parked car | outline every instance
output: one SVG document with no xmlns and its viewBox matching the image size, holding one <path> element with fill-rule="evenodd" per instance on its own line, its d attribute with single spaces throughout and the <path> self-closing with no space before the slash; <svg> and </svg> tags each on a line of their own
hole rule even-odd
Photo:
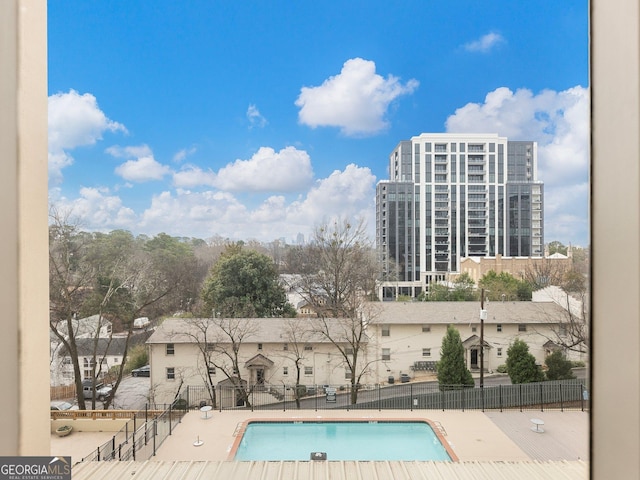
<svg viewBox="0 0 640 480">
<path fill-rule="evenodd" d="M 99 400 L 99 401 L 103 401 L 111 397 L 112 393 L 112 387 L 101 382 L 96 382 L 95 387 L 95 398 Z M 83 394 L 85 399 L 93 399 L 93 388 L 92 381 L 88 379 L 83 380 Z"/>
<path fill-rule="evenodd" d="M 52 401 L 50 404 L 50 408 L 53 412 L 54 411 L 78 410 L 78 406 L 65 401 Z"/>
<path fill-rule="evenodd" d="M 133 327 L 136 329 L 142 329 L 147 327 L 150 325 L 150 321 L 148 317 L 135 318 Z"/>
<path fill-rule="evenodd" d="M 149 364 L 144 366 L 136 369 L 131 370 L 131 375 L 134 377 L 150 377 L 150 368 Z"/>
</svg>

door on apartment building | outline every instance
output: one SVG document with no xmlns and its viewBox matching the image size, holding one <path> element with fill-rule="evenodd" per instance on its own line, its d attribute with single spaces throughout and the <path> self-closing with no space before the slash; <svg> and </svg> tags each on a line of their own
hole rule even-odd
<svg viewBox="0 0 640 480">
<path fill-rule="evenodd" d="M 256 384 L 259 385 L 264 385 L 265 379 L 264 370 L 263 368 L 260 368 L 256 369 Z"/>
<path fill-rule="evenodd" d="M 473 369 L 479 369 L 479 363 L 478 365 L 479 355 L 479 350 L 477 349 L 471 349 L 471 357 L 470 368 Z"/>
</svg>

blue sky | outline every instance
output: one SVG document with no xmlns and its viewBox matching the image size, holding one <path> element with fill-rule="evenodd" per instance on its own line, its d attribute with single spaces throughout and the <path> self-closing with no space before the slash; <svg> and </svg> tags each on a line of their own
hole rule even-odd
<svg viewBox="0 0 640 480">
<path fill-rule="evenodd" d="M 363 216 L 373 232 L 375 183 L 387 178 L 388 155 L 399 142 L 424 132 L 494 132 L 514 140 L 534 140 L 539 142 L 539 179 L 545 182 L 545 240 L 588 245 L 589 86 L 588 81 L 588 1 L 535 1 L 353 1 L 141 1 L 67 0 L 48 2 L 49 92 L 49 204 L 77 218 L 84 229 L 103 231 L 118 229 L 151 235 L 163 232 L 174 236 L 293 241 L 299 232 L 307 236 L 318 223 L 336 216 Z"/>
</svg>

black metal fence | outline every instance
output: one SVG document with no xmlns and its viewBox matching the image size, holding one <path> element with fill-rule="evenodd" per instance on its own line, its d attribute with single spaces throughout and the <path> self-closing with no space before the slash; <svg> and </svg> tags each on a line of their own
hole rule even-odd
<svg viewBox="0 0 640 480">
<path fill-rule="evenodd" d="M 142 411 L 131 420 L 107 442 L 100 446 L 89 456 L 85 457 L 80 461 L 122 461 L 126 460 L 141 461 L 147 460 L 153 456 L 162 443 L 172 432 L 176 425 L 180 422 L 186 411 L 185 409 L 177 409 L 171 405 L 153 406 L 163 411 L 160 415 L 152 417 L 148 415 L 147 410 Z"/>
<path fill-rule="evenodd" d="M 512 385 L 496 385 L 472 388 L 459 386 L 448 386 L 441 388 L 436 382 L 422 383 L 408 383 L 392 385 L 360 385 L 354 397 L 351 384 L 331 387 L 315 385 L 300 387 L 281 385 L 263 385 L 242 391 L 239 387 L 217 387 L 215 403 L 204 386 L 189 386 L 180 394 L 184 404 L 192 408 L 210 405 L 219 410 L 245 409 L 256 410 L 296 410 L 301 409 L 322 410 L 335 409 L 416 410 L 420 409 L 453 410 L 540 410 L 549 409 L 572 410 L 589 410 L 588 388 L 583 378 Z"/>
</svg>

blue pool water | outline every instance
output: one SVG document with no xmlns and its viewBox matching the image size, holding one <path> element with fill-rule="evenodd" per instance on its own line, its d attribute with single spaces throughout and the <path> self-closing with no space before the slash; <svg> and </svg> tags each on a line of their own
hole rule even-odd
<svg viewBox="0 0 640 480">
<path fill-rule="evenodd" d="M 374 461 L 379 460 L 399 460 L 403 461 L 422 460 L 451 461 L 450 457 L 429 424 L 425 422 L 395 422 L 389 421 L 367 422 L 323 422 L 306 421 L 302 422 L 252 422 L 248 424 L 235 455 L 235 460 L 246 461 L 280 461 L 309 460 L 311 452 L 326 452 L 328 460 Z"/>
</svg>

